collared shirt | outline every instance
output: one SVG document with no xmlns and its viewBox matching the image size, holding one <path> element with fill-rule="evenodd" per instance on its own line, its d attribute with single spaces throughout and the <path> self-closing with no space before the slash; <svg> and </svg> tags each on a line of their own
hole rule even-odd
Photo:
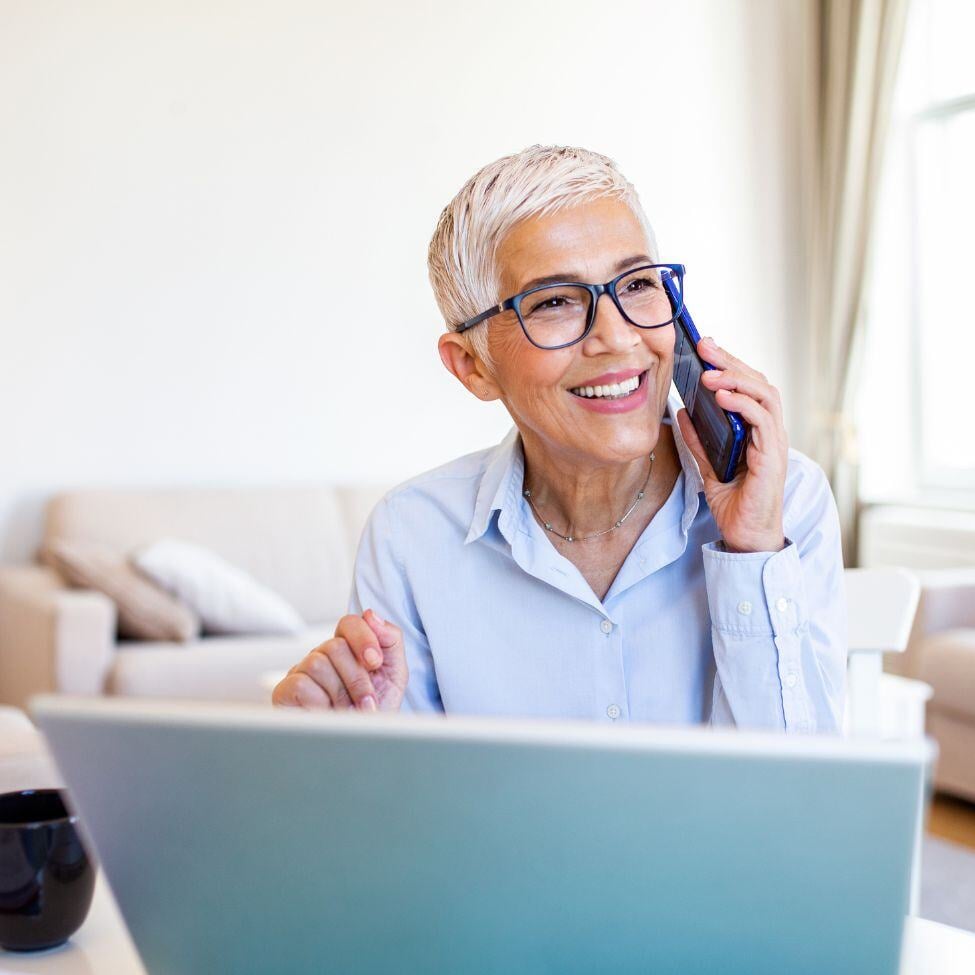
<svg viewBox="0 0 975 975">
<path fill-rule="evenodd" d="M 516 426 L 498 445 L 472 453 L 412 478 L 389 491 L 371 512 L 358 547 L 348 612 L 360 615 L 369 606 L 402 629 L 410 675 L 403 708 L 412 711 L 687 724 L 710 724 L 804 732 L 840 732 L 845 699 L 846 615 L 839 523 L 835 502 L 823 470 L 804 454 L 790 447 L 784 498 L 785 547 L 780 552 L 730 553 L 719 547 L 720 533 L 705 500 L 701 473 L 674 420 L 681 403 L 672 390 L 664 421 L 671 424 L 682 469 L 671 492 L 634 545 L 601 601 L 576 566 L 556 549 L 523 497 L 524 451 Z"/>
</svg>

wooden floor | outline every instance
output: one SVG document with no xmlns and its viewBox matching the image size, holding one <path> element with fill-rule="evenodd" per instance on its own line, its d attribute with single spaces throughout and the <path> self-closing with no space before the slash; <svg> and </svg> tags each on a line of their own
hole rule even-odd
<svg viewBox="0 0 975 975">
<path fill-rule="evenodd" d="M 935 794 L 932 800 L 927 827 L 929 833 L 938 837 L 968 846 L 975 849 L 975 804 L 967 801 L 943 794 Z"/>
</svg>

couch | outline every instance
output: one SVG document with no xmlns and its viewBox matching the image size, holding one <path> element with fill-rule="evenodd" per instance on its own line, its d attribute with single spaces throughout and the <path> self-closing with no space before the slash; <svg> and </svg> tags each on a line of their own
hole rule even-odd
<svg viewBox="0 0 975 975">
<path fill-rule="evenodd" d="M 42 692 L 267 701 L 266 672 L 285 670 L 330 634 L 347 607 L 356 547 L 367 516 L 389 486 L 298 486 L 138 490 L 79 490 L 56 495 L 46 506 L 42 543 L 56 539 L 99 542 L 123 554 L 167 536 L 203 545 L 275 591 L 294 606 L 308 626 L 302 634 L 283 636 L 203 636 L 186 644 L 118 640 L 115 603 L 100 592 L 69 588 L 56 571 L 41 564 L 0 567 L 0 703 L 22 707 L 31 695 Z"/>
<path fill-rule="evenodd" d="M 918 570 L 922 586 L 920 602 L 905 654 L 887 656 L 884 670 L 908 677 L 920 679 L 931 685 L 934 694 L 927 707 L 926 732 L 937 740 L 939 747 L 934 783 L 936 789 L 975 802 L 975 567 Z"/>
</svg>

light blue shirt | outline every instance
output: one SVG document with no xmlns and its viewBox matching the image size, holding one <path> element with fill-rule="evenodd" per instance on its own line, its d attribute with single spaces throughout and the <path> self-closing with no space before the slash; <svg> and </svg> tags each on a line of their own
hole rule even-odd
<svg viewBox="0 0 975 975">
<path fill-rule="evenodd" d="M 671 423 L 682 469 L 669 496 L 633 546 L 604 599 L 600 600 L 575 565 L 558 552 L 523 498 L 524 453 L 516 426 L 498 445 L 471 453 L 413 478 L 390 490 L 371 512 L 358 547 L 348 612 L 360 615 L 369 606 L 403 630 L 410 677 L 403 708 L 414 711 L 662 723 L 730 725 L 801 732 L 840 732 L 844 707 L 846 664 L 846 613 L 839 525 L 835 502 L 823 470 L 804 454 L 790 447 L 784 498 L 785 548 L 777 553 L 727 553 L 716 547 L 720 534 L 705 500 L 700 471 L 673 418 L 681 405 L 672 389 L 664 422 Z"/>
</svg>

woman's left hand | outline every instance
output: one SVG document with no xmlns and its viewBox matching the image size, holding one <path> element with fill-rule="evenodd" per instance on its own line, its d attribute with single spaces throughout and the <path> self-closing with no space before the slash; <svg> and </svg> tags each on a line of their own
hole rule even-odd
<svg viewBox="0 0 975 975">
<path fill-rule="evenodd" d="M 751 427 L 745 450 L 746 465 L 727 483 L 720 482 L 713 469 L 685 408 L 678 411 L 677 418 L 681 434 L 698 463 L 703 479 L 706 499 L 727 549 L 737 552 L 779 551 L 785 547 L 783 524 L 783 500 L 788 458 L 788 438 L 784 427 L 780 395 L 763 374 L 753 369 L 724 350 L 702 338 L 698 345 L 699 355 L 718 369 L 704 371 L 702 383 L 714 392 L 721 408 L 739 413 Z"/>
</svg>

